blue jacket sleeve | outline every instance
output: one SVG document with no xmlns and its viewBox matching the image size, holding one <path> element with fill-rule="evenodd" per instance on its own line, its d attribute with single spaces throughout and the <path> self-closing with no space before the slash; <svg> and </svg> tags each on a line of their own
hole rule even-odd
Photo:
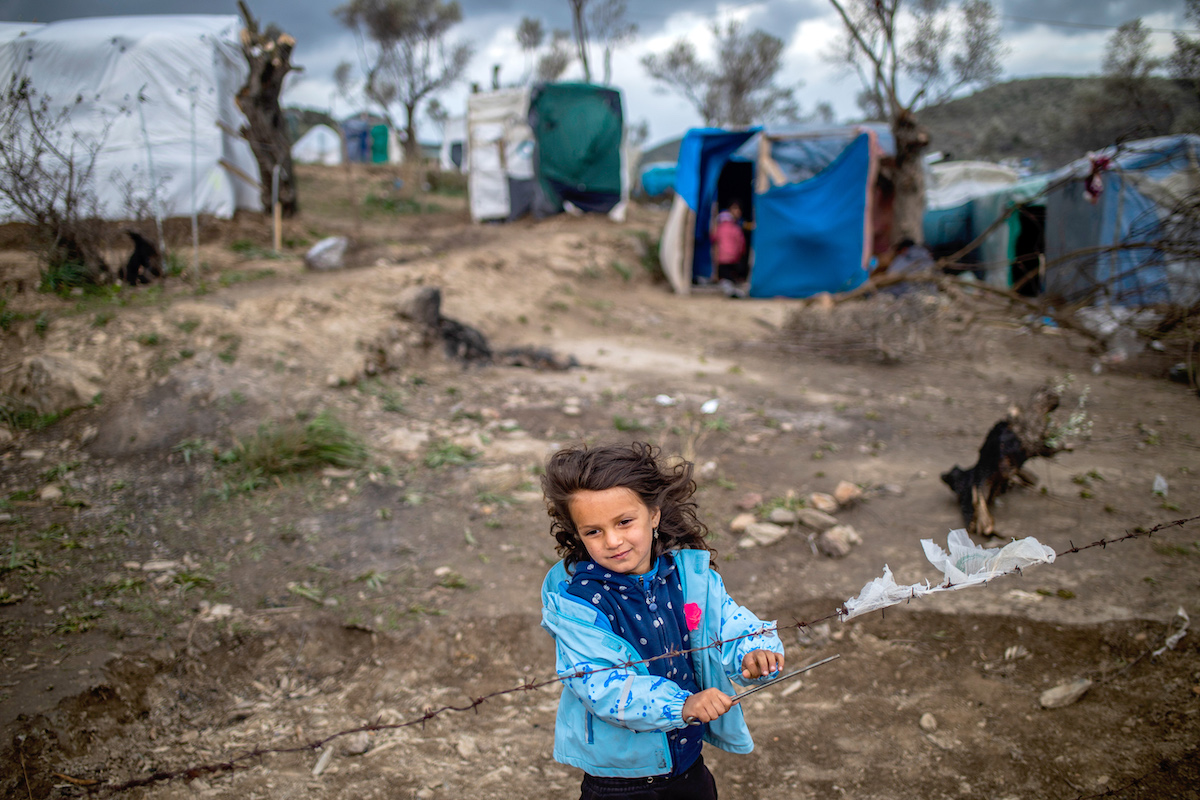
<svg viewBox="0 0 1200 800">
<path fill-rule="evenodd" d="M 682 707 L 690 694 L 668 678 L 639 673 L 635 667 L 623 667 L 620 662 L 608 661 L 574 650 L 559 635 L 556 639 L 556 670 L 563 679 L 565 690 L 574 693 L 591 713 L 605 722 L 636 731 L 670 730 L 687 726 L 681 717 Z"/>
<path fill-rule="evenodd" d="M 724 669 L 730 680 L 742 685 L 761 683 L 776 676 L 769 675 L 747 681 L 742 675 L 742 660 L 750 652 L 760 649 L 770 650 L 783 655 L 784 649 L 776 630 L 776 623 L 772 621 L 763 621 L 750 611 L 733 600 L 728 594 L 719 575 L 714 572 L 709 578 L 716 582 L 717 594 L 720 598 L 720 639 L 726 643 L 722 647 L 721 658 Z"/>
</svg>

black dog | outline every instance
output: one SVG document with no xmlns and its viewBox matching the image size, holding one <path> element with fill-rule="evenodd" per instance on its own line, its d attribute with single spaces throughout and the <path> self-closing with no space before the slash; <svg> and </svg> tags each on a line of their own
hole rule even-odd
<svg viewBox="0 0 1200 800">
<path fill-rule="evenodd" d="M 131 230 L 126 230 L 127 235 L 133 240 L 134 250 L 127 263 L 123 275 L 125 282 L 131 286 L 136 286 L 140 283 L 151 283 L 151 275 L 159 278 L 163 275 L 161 255 L 155 245 L 135 231 Z"/>
</svg>

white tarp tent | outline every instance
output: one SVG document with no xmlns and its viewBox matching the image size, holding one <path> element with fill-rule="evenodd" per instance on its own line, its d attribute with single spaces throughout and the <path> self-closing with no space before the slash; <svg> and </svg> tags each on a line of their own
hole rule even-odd
<svg viewBox="0 0 1200 800">
<path fill-rule="evenodd" d="M 257 179 L 258 166 L 247 142 L 235 133 L 245 121 L 234 100 L 248 73 L 239 42 L 241 23 L 234 15 L 167 15 L 76 19 L 40 25 L 0 25 L 0 75 L 29 79 L 38 96 L 48 98 L 53 109 L 68 108 L 65 134 L 102 145 L 96 157 L 93 186 L 101 218 L 129 219 L 133 203 L 147 204 L 153 214 L 166 217 L 203 213 L 228 218 L 238 209 L 261 209 L 258 189 L 235 175 L 239 172 Z M 0 205 L 0 221 L 13 219 L 13 210 Z"/>
<path fill-rule="evenodd" d="M 471 217 L 473 221 L 508 218 L 511 210 L 509 180 L 531 181 L 535 178 L 533 132 L 528 123 L 530 93 L 528 88 L 516 88 L 469 95 L 467 118 L 469 171 L 468 184 Z"/>
<path fill-rule="evenodd" d="M 340 134 L 326 125 L 318 124 L 308 130 L 292 146 L 291 153 L 293 160 L 299 163 L 335 166 L 342 163 L 342 152 L 343 148 Z"/>
</svg>

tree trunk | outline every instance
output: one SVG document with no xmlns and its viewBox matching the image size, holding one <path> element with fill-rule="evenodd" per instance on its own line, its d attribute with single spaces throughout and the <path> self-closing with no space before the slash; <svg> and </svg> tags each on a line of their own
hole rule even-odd
<svg viewBox="0 0 1200 800">
<path fill-rule="evenodd" d="M 405 148 L 405 162 L 415 170 L 419 165 L 421 153 L 419 144 L 417 140 L 416 121 L 416 104 L 405 104 L 406 121 L 405 131 L 406 135 Z M 416 176 L 416 171 L 411 174 Z"/>
<path fill-rule="evenodd" d="M 923 153 L 929 142 L 928 132 L 921 126 L 912 112 L 905 108 L 893 116 L 892 127 L 896 147 L 895 194 L 892 240 L 893 244 L 907 238 L 918 244 L 924 244 L 923 227 L 926 188 Z"/>
<path fill-rule="evenodd" d="M 246 27 L 241 34 L 242 49 L 249 67 L 247 81 L 235 98 L 247 121 L 240 132 L 248 141 L 259 165 L 260 197 L 265 212 L 270 213 L 272 206 L 272 184 L 274 167 L 279 166 L 279 199 L 283 216 L 292 217 L 298 213 L 299 206 L 290 151 L 291 145 L 279 100 L 285 77 L 292 69 L 290 57 L 296 41 L 286 33 L 262 32 L 243 0 L 237 0 Z"/>
</svg>

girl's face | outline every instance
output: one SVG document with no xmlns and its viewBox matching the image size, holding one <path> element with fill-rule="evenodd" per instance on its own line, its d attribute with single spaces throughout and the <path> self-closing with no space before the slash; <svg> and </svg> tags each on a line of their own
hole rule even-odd
<svg viewBox="0 0 1200 800">
<path fill-rule="evenodd" d="M 661 513 L 658 509 L 652 511 L 634 491 L 624 487 L 615 487 L 600 491 L 581 490 L 572 495 L 569 505 L 572 521 L 591 559 L 605 569 L 622 574 L 642 575 L 648 572 L 654 561 L 653 546 L 653 529 L 658 525 Z"/>
</svg>

